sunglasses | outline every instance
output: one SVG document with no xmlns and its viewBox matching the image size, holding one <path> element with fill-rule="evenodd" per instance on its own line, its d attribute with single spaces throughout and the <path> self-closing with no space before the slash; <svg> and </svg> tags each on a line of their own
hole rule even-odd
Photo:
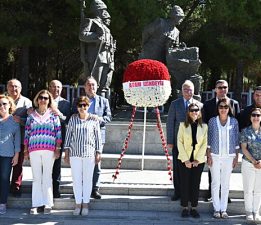
<svg viewBox="0 0 261 225">
<path fill-rule="evenodd" d="M 222 109 L 228 109 L 230 107 L 227 105 L 219 105 L 219 107 L 217 108 Z"/>
<path fill-rule="evenodd" d="M 261 114 L 252 113 L 251 116 L 252 117 L 260 117 L 261 115 Z"/>
<path fill-rule="evenodd" d="M 223 89 L 227 89 L 229 87 L 225 86 L 220 86 L 216 88 L 220 90 Z"/>
<path fill-rule="evenodd" d="M 81 103 L 77 105 L 79 109 L 80 108 L 84 107 L 85 108 L 89 106 L 90 105 L 88 105 L 84 103 Z"/>
<path fill-rule="evenodd" d="M 190 109 L 189 112 L 199 112 L 199 109 Z"/>
<path fill-rule="evenodd" d="M 47 100 L 45 101 L 49 100 L 49 97 L 41 96 L 40 96 L 37 98 L 40 100 Z"/>
<path fill-rule="evenodd" d="M 9 103 L 0 103 L 0 107 L 5 106 Z"/>
</svg>

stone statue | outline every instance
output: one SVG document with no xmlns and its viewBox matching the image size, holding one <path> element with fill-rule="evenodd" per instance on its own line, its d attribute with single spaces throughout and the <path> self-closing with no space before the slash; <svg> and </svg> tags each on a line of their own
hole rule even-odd
<svg viewBox="0 0 261 225">
<path fill-rule="evenodd" d="M 84 74 L 86 77 L 93 76 L 97 82 L 98 86 L 97 93 L 109 99 L 110 97 L 110 86 L 114 69 L 114 53 L 116 49 L 116 43 L 113 38 L 110 32 L 109 26 L 111 21 L 110 19 L 110 15 L 107 10 L 107 7 L 102 0 L 94 0 L 91 4 L 91 11 L 95 18 L 85 18 L 84 13 L 84 0 L 83 3 L 80 30 L 79 34 L 79 38 L 81 42 L 81 60 L 84 65 Z"/>
<path fill-rule="evenodd" d="M 194 83 L 195 89 L 195 98 L 200 99 L 199 93 L 202 79 L 202 77 L 196 74 L 197 71 L 201 63 L 199 59 L 199 50 L 197 47 L 187 48 L 184 42 L 179 43 L 179 30 L 175 26 L 179 25 L 182 21 L 184 17 L 184 13 L 181 7 L 175 5 L 172 9 L 170 13 L 170 19 L 165 19 L 159 18 L 144 28 L 142 35 L 142 51 L 139 58 L 143 58 L 154 59 L 163 62 L 167 66 L 172 79 L 174 85 L 173 90 L 181 90 L 181 87 L 185 80 L 189 79 Z M 173 95 L 177 95 L 174 92 Z"/>
<path fill-rule="evenodd" d="M 142 35 L 142 51 L 139 58 L 143 58 L 154 59 L 162 62 L 166 64 L 166 58 L 169 48 L 179 46 L 179 30 L 175 26 L 180 24 L 183 19 L 184 15 L 183 11 L 180 7 L 175 5 L 171 11 L 169 19 L 165 19 L 159 18 L 144 28 Z"/>
</svg>

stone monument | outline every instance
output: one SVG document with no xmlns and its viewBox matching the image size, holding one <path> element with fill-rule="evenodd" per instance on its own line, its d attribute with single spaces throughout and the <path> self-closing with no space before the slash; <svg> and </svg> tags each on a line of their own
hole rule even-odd
<svg viewBox="0 0 261 225">
<path fill-rule="evenodd" d="M 170 13 L 170 18 L 166 19 L 159 18 L 150 24 L 145 27 L 142 34 L 142 49 L 141 53 L 139 57 L 141 59 L 147 58 L 148 59 L 154 59 L 163 62 L 167 66 L 172 78 L 174 89 L 178 93 L 181 88 L 182 84 L 185 80 L 189 79 L 194 83 L 195 89 L 195 97 L 200 99 L 200 94 L 199 94 L 202 78 L 202 77 L 196 74 L 201 63 L 199 59 L 199 49 L 195 47 L 188 48 L 184 43 L 179 43 L 179 30 L 175 27 L 181 23 L 184 17 L 184 13 L 181 7 L 175 5 L 172 9 Z"/>
<path fill-rule="evenodd" d="M 107 6 L 105 4 L 102 0 L 94 0 L 91 4 L 90 9 L 93 15 L 93 18 L 86 18 L 84 13 L 85 5 L 85 1 L 82 1 L 83 5 L 82 4 L 81 22 L 80 27 L 79 38 L 81 42 L 81 60 L 84 66 L 84 73 L 85 77 L 93 76 L 97 82 L 98 86 L 97 93 L 109 99 L 110 99 L 110 86 L 114 69 L 114 53 L 116 49 L 116 43 L 112 36 L 110 32 L 109 26 L 111 21 L 110 19 L 110 15 L 107 10 Z"/>
</svg>

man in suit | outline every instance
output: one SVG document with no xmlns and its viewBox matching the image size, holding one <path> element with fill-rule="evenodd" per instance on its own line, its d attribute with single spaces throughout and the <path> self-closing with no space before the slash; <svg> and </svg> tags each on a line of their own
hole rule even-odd
<svg viewBox="0 0 261 225">
<path fill-rule="evenodd" d="M 261 108 L 261 86 L 257 86 L 254 91 L 253 96 L 253 104 L 250 105 L 244 108 L 240 113 L 239 122 L 240 130 L 241 130 L 251 125 L 250 118 L 251 110 L 254 108 Z"/>
<path fill-rule="evenodd" d="M 62 83 L 58 80 L 52 80 L 49 85 L 49 90 L 57 105 L 57 108 L 53 108 L 53 112 L 59 116 L 61 122 L 62 130 L 62 140 L 64 141 L 65 137 L 66 127 L 66 125 L 69 119 L 71 113 L 70 110 L 70 102 L 67 100 L 61 97 L 62 87 Z M 53 182 L 53 194 L 54 198 L 60 198 L 60 189 L 61 169 L 61 157 L 63 150 L 63 149 L 60 152 L 60 157 L 54 161 L 52 176 Z M 61 147 L 63 148 L 63 147 L 63 143 Z"/>
<path fill-rule="evenodd" d="M 86 80 L 84 87 L 85 88 L 85 92 L 88 97 L 90 101 L 90 105 L 88 109 L 88 112 L 92 114 L 96 115 L 96 119 L 99 120 L 102 137 L 102 143 L 104 146 L 105 142 L 105 136 L 106 126 L 105 128 L 106 123 L 110 122 L 111 120 L 111 112 L 108 99 L 105 98 L 96 94 L 97 90 L 97 83 L 94 77 L 88 77 Z M 91 197 L 96 199 L 100 199 L 101 198 L 101 194 L 99 192 L 100 183 L 99 179 L 101 172 L 101 166 L 100 161 L 99 163 L 95 165 L 93 176 L 93 185 Z M 99 154 L 101 153 L 96 153 Z"/>
<path fill-rule="evenodd" d="M 208 124 L 209 120 L 213 117 L 217 116 L 217 103 L 219 99 L 225 98 L 227 97 L 228 89 L 228 84 L 226 80 L 217 80 L 215 86 L 215 90 L 216 96 L 213 98 L 205 102 L 203 108 L 203 121 Z M 240 112 L 240 109 L 239 104 L 236 100 L 232 99 L 230 99 L 230 103 L 232 110 L 233 115 L 237 118 Z M 211 197 L 211 177 L 210 170 L 208 174 L 209 176 L 209 188 L 205 201 L 208 201 Z M 231 202 L 230 197 L 228 201 Z"/>
<path fill-rule="evenodd" d="M 172 101 L 169 109 L 167 121 L 167 141 L 168 147 L 172 149 L 173 164 L 174 182 L 174 187 L 175 191 L 174 195 L 171 200 L 175 201 L 180 198 L 180 175 L 178 167 L 178 159 L 177 136 L 180 123 L 185 121 L 187 108 L 190 103 L 195 103 L 200 107 L 198 108 L 202 108 L 203 104 L 193 98 L 194 90 L 194 85 L 191 81 L 187 80 L 183 83 L 182 88 L 182 97 Z"/>
</svg>

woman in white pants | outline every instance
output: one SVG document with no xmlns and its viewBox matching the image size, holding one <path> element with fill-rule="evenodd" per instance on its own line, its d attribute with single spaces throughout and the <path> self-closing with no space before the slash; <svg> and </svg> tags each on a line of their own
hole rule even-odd
<svg viewBox="0 0 261 225">
<path fill-rule="evenodd" d="M 207 159 L 211 174 L 212 179 L 211 186 L 211 191 L 213 203 L 214 211 L 213 218 L 228 218 L 227 210 L 227 206 L 229 191 L 230 176 L 234 167 L 235 167 L 238 161 L 238 155 L 239 143 L 238 139 L 239 135 L 239 131 L 238 124 L 237 120 L 233 117 L 229 98 L 223 98 L 218 101 L 217 106 L 217 112 L 218 116 L 211 118 L 208 125 L 208 140 Z"/>
<path fill-rule="evenodd" d="M 35 110 L 28 116 L 25 127 L 24 148 L 24 159 L 30 159 L 33 177 L 32 192 L 32 207 L 30 211 L 31 214 L 37 214 L 37 208 L 44 206 L 44 214 L 50 214 L 53 206 L 52 177 L 52 171 L 54 160 L 60 156 L 60 146 L 62 141 L 61 132 L 61 127 L 59 117 L 53 113 L 52 109 L 55 105 L 52 97 L 49 91 L 45 90 L 39 91 L 34 99 Z"/>
<path fill-rule="evenodd" d="M 246 216 L 246 218 L 249 222 L 254 220 L 259 223 L 261 222 L 261 218 L 259 214 L 261 202 L 261 129 L 260 125 L 261 121 L 261 108 L 254 108 L 251 112 L 250 118 L 251 122 L 251 126 L 247 127 L 242 131 L 240 139 L 242 151 L 243 151 L 242 168 L 243 185 Z"/>
<path fill-rule="evenodd" d="M 93 172 L 95 164 L 100 162 L 102 145 L 100 128 L 99 121 L 95 116 L 88 113 L 88 108 L 90 103 L 88 98 L 85 96 L 80 96 L 77 101 L 77 106 L 78 114 L 75 114 L 70 118 L 67 129 L 66 134 L 64 147 L 65 151 L 65 162 L 70 163 L 71 167 L 73 182 L 73 188 L 76 204 L 75 210 L 73 211 L 73 215 L 80 215 L 80 214 L 84 216 L 88 215 L 88 205 L 90 201 L 90 197 L 92 189 Z"/>
</svg>

